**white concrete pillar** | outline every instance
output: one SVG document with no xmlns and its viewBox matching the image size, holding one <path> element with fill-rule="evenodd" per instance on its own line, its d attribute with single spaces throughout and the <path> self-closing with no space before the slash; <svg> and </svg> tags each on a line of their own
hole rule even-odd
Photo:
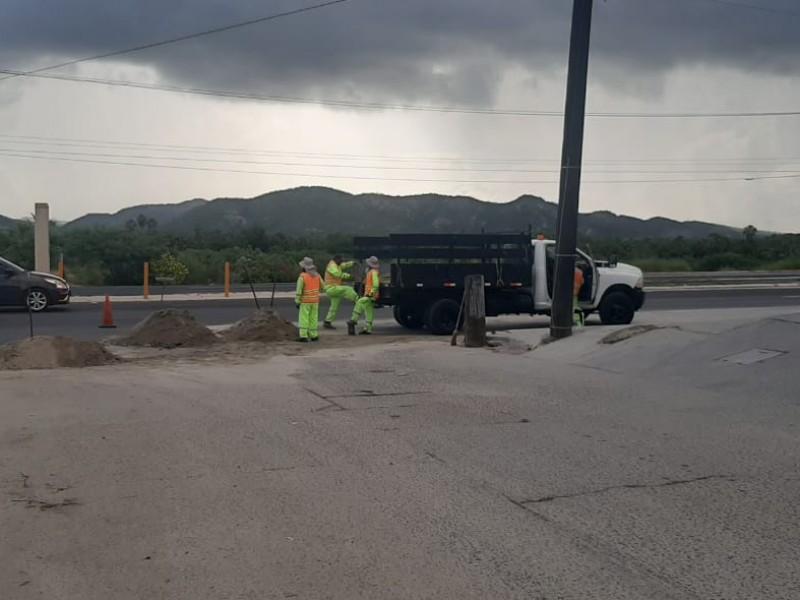
<svg viewBox="0 0 800 600">
<path fill-rule="evenodd" d="M 49 218 L 49 204 L 45 203 L 35 203 L 35 228 L 34 232 L 35 244 L 35 271 L 50 273 L 50 241 Z"/>
</svg>

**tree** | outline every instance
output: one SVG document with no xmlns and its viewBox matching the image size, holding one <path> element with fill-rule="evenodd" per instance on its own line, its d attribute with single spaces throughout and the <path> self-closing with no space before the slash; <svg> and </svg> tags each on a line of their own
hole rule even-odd
<svg viewBox="0 0 800 600">
<path fill-rule="evenodd" d="M 745 239 L 748 243 L 752 243 L 755 241 L 758 231 L 753 225 L 747 225 L 743 230 L 743 235 Z"/>
<path fill-rule="evenodd" d="M 189 274 L 188 268 L 171 253 L 165 253 L 153 263 L 153 272 L 156 277 L 170 278 L 174 280 L 175 284 L 181 284 L 185 282 Z"/>
</svg>

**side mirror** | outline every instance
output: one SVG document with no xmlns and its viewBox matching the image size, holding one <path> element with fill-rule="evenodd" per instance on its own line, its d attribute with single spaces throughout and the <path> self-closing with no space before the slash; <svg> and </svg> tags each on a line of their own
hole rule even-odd
<svg viewBox="0 0 800 600">
<path fill-rule="evenodd" d="M 613 268 L 617 266 L 618 261 L 618 257 L 614 255 L 612 255 L 609 260 L 609 267 Z"/>
</svg>

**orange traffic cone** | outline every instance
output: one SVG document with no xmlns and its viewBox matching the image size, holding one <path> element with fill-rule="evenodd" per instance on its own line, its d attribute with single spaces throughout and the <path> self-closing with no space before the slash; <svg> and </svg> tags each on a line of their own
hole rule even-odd
<svg viewBox="0 0 800 600">
<path fill-rule="evenodd" d="M 105 297 L 103 316 L 100 328 L 116 328 L 114 321 L 111 304 L 110 298 L 107 294 Z"/>
</svg>

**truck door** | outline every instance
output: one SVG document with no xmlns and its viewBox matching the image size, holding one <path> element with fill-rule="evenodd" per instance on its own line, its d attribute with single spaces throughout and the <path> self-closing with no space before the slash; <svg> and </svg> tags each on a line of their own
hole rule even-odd
<svg viewBox="0 0 800 600">
<path fill-rule="evenodd" d="M 584 284 L 579 293 L 579 302 L 592 305 L 598 288 L 598 274 L 595 266 L 591 258 L 579 249 L 576 253 L 576 267 L 580 268 L 584 274 Z M 544 247 L 544 266 L 546 299 L 537 297 L 537 303 L 540 309 L 544 304 L 549 305 L 552 301 L 554 282 L 556 245 L 554 242 L 548 242 Z"/>
<path fill-rule="evenodd" d="M 581 289 L 579 295 L 579 302 L 582 304 L 593 304 L 598 288 L 598 273 L 593 260 L 582 251 L 577 250 L 576 261 L 576 267 L 580 268 L 584 274 L 584 284 Z"/>
</svg>

